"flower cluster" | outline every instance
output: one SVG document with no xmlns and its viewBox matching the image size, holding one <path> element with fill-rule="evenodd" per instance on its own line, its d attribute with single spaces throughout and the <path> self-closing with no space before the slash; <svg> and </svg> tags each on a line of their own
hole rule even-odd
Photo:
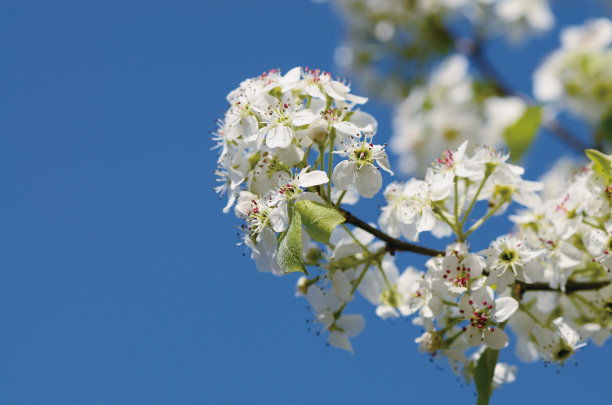
<svg viewBox="0 0 612 405">
<path fill-rule="evenodd" d="M 569 27 L 563 30 L 561 37 L 561 48 L 553 52 L 534 73 L 534 95 L 540 101 L 568 109 L 575 114 L 593 123 L 610 113 L 612 106 L 612 70 L 608 68 L 612 63 L 612 21 L 604 17 L 586 22 L 583 26 Z"/>
<path fill-rule="evenodd" d="M 352 94 L 348 85 L 325 72 L 297 67 L 283 75 L 275 70 L 247 80 L 227 96 L 230 106 L 215 135 L 219 154 L 217 174 L 218 192 L 229 196 L 224 212 L 232 209 L 243 222 L 243 242 L 249 249 L 258 269 L 278 275 L 294 272 L 304 273 L 297 282 L 296 295 L 306 298 L 312 311 L 312 329 L 327 336 L 328 345 L 353 352 L 352 339 L 365 328 L 364 316 L 345 312 L 358 293 L 375 307 L 374 313 L 383 319 L 411 316 L 425 331 L 416 341 L 420 351 L 447 358 L 453 370 L 470 382 L 489 353 L 509 346 L 508 326 L 518 338 L 517 355 L 525 361 L 541 360 L 563 364 L 589 337 L 600 345 L 612 332 L 611 304 L 612 300 L 612 157 L 595 150 L 586 151 L 593 162 L 564 183 L 552 182 L 548 185 L 523 179 L 524 169 L 509 162 L 509 154 L 488 146 L 477 146 L 468 151 L 468 140 L 440 154 L 426 170 L 423 178 L 389 183 L 383 192 L 385 201 L 376 224 L 367 224 L 342 208 L 342 204 L 355 204 L 359 198 L 374 198 L 383 188 L 382 170 L 393 176 L 384 145 L 373 143 L 378 123 L 357 107 L 367 100 Z M 452 57 L 435 73 L 427 87 L 416 89 L 407 102 L 413 126 L 440 126 L 447 117 L 450 126 L 468 118 L 467 111 L 480 109 L 475 127 L 490 128 L 487 136 L 494 139 L 528 107 L 512 98 L 488 99 L 483 108 L 472 105 L 472 84 L 462 57 Z M 518 228 L 517 233 L 498 236 L 482 251 L 471 251 L 468 238 L 493 216 L 501 215 L 514 203 L 524 209 L 511 217 Z M 422 271 L 411 265 L 401 271 L 395 261 L 396 251 L 407 250 L 430 256 Z M 452 236 L 456 239 L 441 252 L 412 244 L 426 231 L 439 238 Z M 492 385 L 514 381 L 517 368 L 501 363 L 496 365 Z M 505 116 L 483 115 L 489 103 L 502 103 Z M 435 149 L 418 149 L 434 131 L 409 146 L 412 153 L 433 154 Z M 468 130 L 455 139 L 467 138 Z"/>
<path fill-rule="evenodd" d="M 272 70 L 257 77 L 245 80 L 227 96 L 229 107 L 215 134 L 216 147 L 220 150 L 216 175 L 220 185 L 215 189 L 220 195 L 227 194 L 229 200 L 223 212 L 228 212 L 235 203 L 235 215 L 244 220 L 244 243 L 252 249 L 252 256 L 260 270 L 281 274 L 276 254 L 280 238 L 287 232 L 291 222 L 290 213 L 297 202 L 308 201 L 320 205 L 331 204 L 332 199 L 356 202 L 358 195 L 369 198 L 375 195 L 383 185 L 379 167 L 391 173 L 383 145 L 374 144 L 372 140 L 378 125 L 372 116 L 358 109 L 367 99 L 352 94 L 348 85 L 343 81 L 333 78 L 331 74 L 315 69 L 296 67 L 283 75 L 277 70 Z M 344 158 L 333 168 L 333 155 Z M 333 174 L 335 188 L 328 183 Z"/>
</svg>

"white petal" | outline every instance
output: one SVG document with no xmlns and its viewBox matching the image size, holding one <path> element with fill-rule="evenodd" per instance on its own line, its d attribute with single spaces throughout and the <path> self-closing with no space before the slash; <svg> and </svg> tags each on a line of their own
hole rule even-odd
<svg viewBox="0 0 612 405">
<path fill-rule="evenodd" d="M 307 173 L 298 175 L 298 186 L 305 188 L 327 183 L 329 180 L 326 172 L 317 170 Z"/>
<path fill-rule="evenodd" d="M 490 287 L 486 286 L 473 292 L 471 297 L 473 301 L 476 308 L 479 308 L 485 305 L 490 305 L 494 303 L 494 296 L 493 291 Z M 486 302 L 486 304 L 482 303 Z"/>
<path fill-rule="evenodd" d="M 594 230 L 588 231 L 583 235 L 583 242 L 586 248 L 591 255 L 596 256 L 601 254 L 606 246 L 608 237 L 603 231 L 599 230 Z"/>
<path fill-rule="evenodd" d="M 466 332 L 465 332 L 468 343 L 471 346 L 478 346 L 482 344 L 483 343 L 482 334 L 482 330 L 476 327 L 470 326 L 468 326 Z"/>
<path fill-rule="evenodd" d="M 344 330 L 344 334 L 345 332 L 348 337 L 353 337 L 359 334 L 364 329 L 365 325 L 365 320 L 362 315 L 356 314 L 351 315 L 344 315 L 340 317 L 336 323 L 338 327 Z"/>
<path fill-rule="evenodd" d="M 335 187 L 340 190 L 346 190 L 353 186 L 355 182 L 356 171 L 357 169 L 356 164 L 347 160 L 339 163 L 335 166 L 332 176 L 332 179 Z"/>
<path fill-rule="evenodd" d="M 302 110 L 297 112 L 293 115 L 293 119 L 292 122 L 294 126 L 300 126 L 307 125 L 314 121 L 315 120 L 317 116 L 311 111 L 307 109 L 308 110 Z"/>
<path fill-rule="evenodd" d="M 270 221 L 270 225 L 275 232 L 282 232 L 287 229 L 289 223 L 289 219 L 287 209 L 287 205 L 283 203 L 276 207 L 272 210 L 269 217 Z"/>
<path fill-rule="evenodd" d="M 348 302 L 352 300 L 352 296 L 351 292 L 352 286 L 348 278 L 344 272 L 340 270 L 337 270 L 331 275 L 332 287 L 333 290 L 341 301 Z"/>
<path fill-rule="evenodd" d="M 495 318 L 497 322 L 503 322 L 509 318 L 519 308 L 519 304 L 514 298 L 508 297 L 498 298 L 495 302 Z"/>
<path fill-rule="evenodd" d="M 389 318 L 394 318 L 399 316 L 399 315 L 396 309 L 390 306 L 385 305 L 381 305 L 377 307 L 375 312 L 377 316 L 378 316 L 384 320 L 388 319 Z"/>
<path fill-rule="evenodd" d="M 356 185 L 357 189 L 361 196 L 367 198 L 371 198 L 378 193 L 382 186 L 382 176 L 379 171 L 375 168 L 369 165 L 364 165 L 357 171 L 356 178 Z"/>
<path fill-rule="evenodd" d="M 489 330 L 484 330 L 484 342 L 486 346 L 492 349 L 497 350 L 501 349 L 507 346 L 509 342 L 508 336 L 503 329 L 495 328 L 493 332 Z"/>
<path fill-rule="evenodd" d="M 292 128 L 285 126 L 277 126 L 270 129 L 268 132 L 266 139 L 266 145 L 271 148 L 275 148 L 277 147 L 282 148 L 286 148 L 290 145 L 292 140 L 294 136 L 294 132 Z"/>
<path fill-rule="evenodd" d="M 353 349 L 351 344 L 346 334 L 339 332 L 335 331 L 329 333 L 328 339 L 328 343 L 334 347 L 348 351 L 353 354 Z"/>
<path fill-rule="evenodd" d="M 435 217 L 432 210 L 429 206 L 425 206 L 422 210 L 420 218 L 417 221 L 417 230 L 420 234 L 420 232 L 429 231 L 433 229 L 436 223 Z"/>
<path fill-rule="evenodd" d="M 345 121 L 341 121 L 333 124 L 333 126 L 336 130 L 336 131 L 349 135 L 355 136 L 359 136 L 360 132 L 356 125 L 350 122 Z"/>
</svg>

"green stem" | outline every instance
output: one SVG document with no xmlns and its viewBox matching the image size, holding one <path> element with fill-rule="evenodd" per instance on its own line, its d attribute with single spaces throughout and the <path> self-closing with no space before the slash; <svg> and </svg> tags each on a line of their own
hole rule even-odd
<svg viewBox="0 0 612 405">
<path fill-rule="evenodd" d="M 543 327 L 547 327 L 531 313 L 523 303 L 519 301 L 519 309 L 526 313 L 533 321 Z"/>
<path fill-rule="evenodd" d="M 454 216 L 455 228 L 458 233 L 457 236 L 460 242 L 464 242 L 463 232 L 462 231 L 462 227 L 460 226 L 459 213 L 458 209 L 459 203 L 458 198 L 459 200 L 458 191 L 458 178 L 456 175 L 454 178 Z"/>
<path fill-rule="evenodd" d="M 490 175 L 489 171 L 486 171 L 483 179 L 479 186 L 479 187 L 463 217 L 460 222 L 460 226 L 462 229 L 471 212 L 477 200 L 477 199 L 481 192 L 483 187 Z"/>
<path fill-rule="evenodd" d="M 593 224 L 593 223 L 585 219 L 584 219 L 581 221 L 585 224 L 597 229 L 601 230 L 605 232 L 605 228 L 601 225 L 597 224 Z"/>
<path fill-rule="evenodd" d="M 387 287 L 391 292 L 393 289 L 381 264 L 380 261 L 376 261 L 376 264 L 384 280 Z"/>
<path fill-rule="evenodd" d="M 466 238 L 472 233 L 476 230 L 488 219 L 497 211 L 507 202 L 506 200 L 502 200 L 487 212 L 487 214 L 477 221 L 465 234 L 465 238 Z"/>
<path fill-rule="evenodd" d="M 336 203 L 335 202 L 335 207 L 339 207 L 341 202 L 346 194 L 348 190 L 344 190 L 340 195 Z"/>
<path fill-rule="evenodd" d="M 458 304 L 454 302 L 450 301 L 448 301 L 443 299 L 441 300 L 443 304 L 451 306 L 456 306 L 454 307 L 458 306 Z"/>
<path fill-rule="evenodd" d="M 328 172 L 327 172 L 329 180 L 327 184 L 327 193 L 330 203 L 332 203 L 331 198 L 331 182 L 333 166 L 333 155 L 336 132 L 335 128 L 332 128 L 329 138 L 329 142 L 330 146 L 329 147 L 328 168 Z"/>
<path fill-rule="evenodd" d="M 364 251 L 364 253 L 370 254 L 370 253 L 366 247 L 354 236 L 352 232 L 345 224 L 341 224 L 341 225 L 345 231 L 349 234 L 356 244 L 361 247 Z"/>
<path fill-rule="evenodd" d="M 447 214 L 447 213 L 442 211 L 439 207 L 433 206 L 433 211 L 436 216 L 441 220 L 450 226 L 453 231 L 457 236 L 457 237 L 461 239 L 460 235 L 461 233 L 455 225 L 448 219 Z"/>
</svg>

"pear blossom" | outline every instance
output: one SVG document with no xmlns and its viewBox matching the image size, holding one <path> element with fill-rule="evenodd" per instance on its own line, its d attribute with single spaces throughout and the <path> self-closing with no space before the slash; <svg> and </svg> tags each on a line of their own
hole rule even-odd
<svg viewBox="0 0 612 405">
<path fill-rule="evenodd" d="M 460 313 L 471 323 L 464 328 L 468 341 L 473 347 L 483 343 L 488 347 L 492 349 L 498 350 L 507 346 L 509 341 L 507 334 L 498 325 L 506 320 L 517 310 L 519 305 L 517 301 L 510 297 L 503 297 L 494 299 L 493 291 L 489 286 L 484 286 L 468 294 L 462 295 L 459 304 Z"/>
<path fill-rule="evenodd" d="M 325 100 L 327 96 L 339 101 L 347 101 L 359 104 L 367 103 L 367 98 L 357 96 L 350 94 L 350 87 L 339 81 L 333 80 L 331 74 L 317 69 L 303 68 L 298 67 L 291 69 L 280 81 L 282 93 L 292 90 L 300 90 L 312 97 Z"/>
<path fill-rule="evenodd" d="M 374 165 L 374 161 L 381 168 L 391 174 L 393 174 L 389 166 L 388 158 L 384 150 L 384 146 L 374 144 L 365 139 L 360 140 L 355 137 L 348 137 L 351 141 L 351 145 L 345 145 L 346 149 L 340 153 L 347 155 L 348 159 L 341 162 L 336 165 L 333 171 L 332 177 L 335 187 L 341 190 L 347 190 L 355 185 L 360 195 L 366 198 L 371 198 L 379 191 L 382 186 L 382 177 L 378 169 Z"/>
<path fill-rule="evenodd" d="M 316 321 L 322 325 L 322 332 L 329 331 L 328 339 L 328 343 L 334 347 L 343 349 L 353 353 L 353 349 L 349 339 L 361 333 L 365 325 L 365 321 L 362 315 L 348 315 L 342 314 L 338 319 L 334 313 L 341 307 L 342 302 L 335 294 L 333 290 L 324 290 L 320 287 L 316 285 L 311 285 L 308 289 L 306 298 L 313 309 Z"/>
<path fill-rule="evenodd" d="M 490 270 L 490 274 L 488 280 L 488 285 L 496 284 L 502 287 L 511 284 L 516 278 L 529 282 L 533 282 L 538 281 L 543 270 L 542 266 L 538 259 L 544 252 L 531 249 L 524 240 L 518 239 L 511 235 L 506 235 L 495 240 L 487 250 L 482 252 L 486 258 L 487 266 Z"/>
<path fill-rule="evenodd" d="M 264 110 L 260 110 L 260 116 L 264 125 L 257 134 L 251 137 L 256 137 L 258 146 L 260 148 L 264 138 L 266 139 L 266 145 L 270 148 L 285 148 L 289 147 L 296 136 L 295 127 L 297 127 L 310 124 L 316 117 L 309 109 L 302 109 L 302 105 L 288 102 L 282 103 L 279 102 L 274 105 L 270 105 Z"/>
<path fill-rule="evenodd" d="M 581 339 L 580 335 L 560 317 L 553 320 L 554 330 L 543 328 L 540 324 L 536 325 L 533 332 L 540 352 L 544 360 L 554 362 L 558 362 L 562 364 L 578 349 L 587 345 Z"/>
<path fill-rule="evenodd" d="M 486 265 L 483 257 L 475 254 L 469 253 L 465 244 L 457 243 L 449 246 L 436 275 L 432 274 L 436 279 L 436 285 L 441 286 L 440 289 L 447 291 L 453 294 L 462 294 L 469 289 L 477 289 L 484 285 L 485 279 L 480 277 Z"/>
</svg>

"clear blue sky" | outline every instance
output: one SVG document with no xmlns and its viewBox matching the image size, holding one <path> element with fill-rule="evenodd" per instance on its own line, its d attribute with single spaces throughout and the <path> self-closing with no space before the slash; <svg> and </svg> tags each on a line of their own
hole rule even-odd
<svg viewBox="0 0 612 405">
<path fill-rule="evenodd" d="M 435 404 L 450 401 L 472 403 L 474 387 L 462 387 L 444 363 L 431 363 L 412 342 L 421 332 L 408 321 L 382 322 L 360 298 L 352 307 L 366 314 L 366 330 L 354 340 L 355 355 L 326 347 L 324 339 L 308 331 L 306 301 L 293 297 L 296 275 L 280 278 L 258 273 L 242 247 L 236 247 L 236 219 L 220 213 L 225 201 L 219 201 L 213 193 L 215 157 L 208 134 L 226 107 L 225 94 L 245 78 L 274 67 L 288 69 L 299 64 L 335 71 L 331 57 L 344 29 L 330 8 L 305 0 L 217 1 L 19 1 L 4 3 L 0 8 L 0 188 L 0 405 L 76 404 L 273 404 L 354 403 Z M 602 350 L 590 345 L 575 357 L 580 366 L 569 364 L 557 375 L 557 367 L 519 364 L 518 381 L 493 395 L 496 404 L 581 401 L 586 404 L 609 396 L 609 365 L 612 351 L 609 343 Z M 509 80 L 526 92 L 530 89 L 529 71 L 557 42 L 557 32 L 532 42 L 524 59 L 516 50 L 505 56 L 503 43 L 494 43 L 490 51 L 508 68 Z M 544 133 L 528 157 L 528 175 L 534 179 L 557 154 L 568 152 Z M 591 2 L 559 1 L 563 22 L 579 23 L 601 11 Z M 389 108 L 370 102 L 364 108 L 379 118 L 381 139 L 389 137 Z M 511 349 L 505 350 L 503 360 L 516 362 Z M 362 216 L 375 221 L 375 209 Z"/>
</svg>

